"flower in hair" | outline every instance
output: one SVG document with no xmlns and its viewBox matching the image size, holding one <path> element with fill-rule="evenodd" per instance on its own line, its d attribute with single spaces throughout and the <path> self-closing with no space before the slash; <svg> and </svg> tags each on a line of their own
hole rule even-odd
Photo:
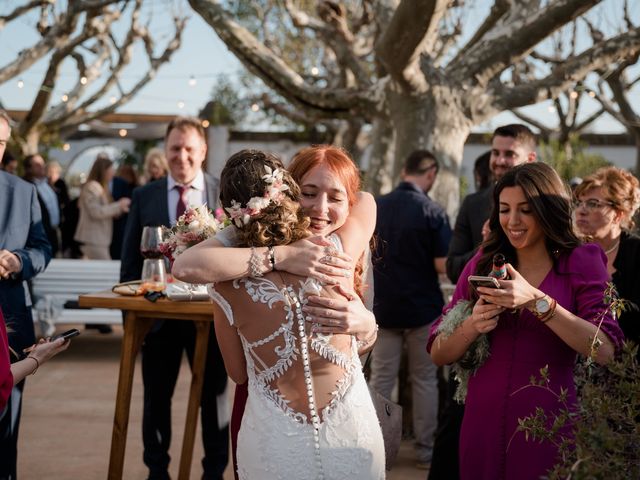
<svg viewBox="0 0 640 480">
<path fill-rule="evenodd" d="M 283 177 L 283 171 L 277 168 L 272 170 L 269 166 L 265 166 L 266 174 L 261 177 L 266 183 L 265 191 L 262 197 L 252 197 L 247 203 L 246 207 L 242 207 L 242 204 L 234 200 L 231 201 L 231 206 L 226 209 L 232 222 L 239 228 L 247 225 L 252 217 L 257 215 L 272 202 L 278 206 L 284 197 L 284 192 L 290 189 L 284 182 Z"/>
</svg>

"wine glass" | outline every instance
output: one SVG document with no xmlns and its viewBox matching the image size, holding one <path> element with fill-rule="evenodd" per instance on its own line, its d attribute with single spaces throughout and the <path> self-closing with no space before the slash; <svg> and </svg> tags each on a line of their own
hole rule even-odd
<svg viewBox="0 0 640 480">
<path fill-rule="evenodd" d="M 143 257 L 147 259 L 157 259 L 162 258 L 162 254 L 159 248 L 159 246 L 163 239 L 162 228 L 159 226 L 146 226 L 143 228 L 140 246 L 140 250 Z"/>
<path fill-rule="evenodd" d="M 142 289 L 146 291 L 151 291 L 162 292 L 166 287 L 166 274 L 164 260 L 161 258 L 148 258 L 143 261 L 142 276 Z"/>
</svg>

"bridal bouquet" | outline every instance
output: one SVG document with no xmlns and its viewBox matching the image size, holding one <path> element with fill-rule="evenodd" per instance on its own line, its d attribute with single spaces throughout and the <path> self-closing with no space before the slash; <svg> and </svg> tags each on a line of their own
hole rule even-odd
<svg viewBox="0 0 640 480">
<path fill-rule="evenodd" d="M 169 258 L 171 262 L 188 248 L 197 244 L 211 237 L 231 223 L 224 214 L 221 208 L 214 213 L 205 204 L 198 207 L 189 207 L 179 218 L 175 226 L 168 228 L 163 226 L 163 235 L 164 239 L 159 247 L 162 254 Z"/>
</svg>

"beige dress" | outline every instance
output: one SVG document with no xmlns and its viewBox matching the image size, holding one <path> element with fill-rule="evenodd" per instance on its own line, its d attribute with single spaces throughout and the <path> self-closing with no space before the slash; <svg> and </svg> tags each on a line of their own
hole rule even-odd
<svg viewBox="0 0 640 480">
<path fill-rule="evenodd" d="M 84 257 L 90 259 L 111 259 L 109 249 L 112 237 L 113 225 L 113 219 L 123 213 L 119 202 L 110 202 L 102 185 L 95 181 L 89 181 L 83 186 L 78 203 L 79 211 L 79 219 L 75 234 L 74 239 L 81 243 L 81 249 Z"/>
</svg>

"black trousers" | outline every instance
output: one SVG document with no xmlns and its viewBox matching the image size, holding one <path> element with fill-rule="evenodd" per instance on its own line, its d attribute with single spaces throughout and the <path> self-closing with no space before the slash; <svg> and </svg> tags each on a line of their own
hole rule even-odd
<svg viewBox="0 0 640 480">
<path fill-rule="evenodd" d="M 464 414 L 464 404 L 457 403 L 453 398 L 457 387 L 457 383 L 452 374 L 450 374 L 446 391 L 446 398 L 447 402 L 442 415 L 439 419 L 438 427 L 435 436 L 433 454 L 428 480 L 455 480 L 459 479 L 459 442 L 461 426 Z"/>
<path fill-rule="evenodd" d="M 151 478 L 168 478 L 167 471 L 170 460 L 168 452 L 171 440 L 171 403 L 184 350 L 191 366 L 193 361 L 196 331 L 193 322 L 173 320 L 159 320 L 158 323 L 146 337 L 142 347 L 142 368 L 144 391 L 143 427 L 144 462 L 149 469 Z M 217 396 L 224 392 L 228 380 L 212 324 L 208 348 L 201 401 L 201 416 L 204 456 L 202 463 L 204 472 L 203 479 L 221 479 L 228 462 L 229 437 L 228 426 L 218 429 Z"/>
<path fill-rule="evenodd" d="M 24 389 L 25 382 L 24 380 L 14 387 L 4 412 L 0 412 L 1 417 L 0 420 L 0 480 L 17 480 L 17 448 L 22 402 L 22 396 Z"/>
</svg>

